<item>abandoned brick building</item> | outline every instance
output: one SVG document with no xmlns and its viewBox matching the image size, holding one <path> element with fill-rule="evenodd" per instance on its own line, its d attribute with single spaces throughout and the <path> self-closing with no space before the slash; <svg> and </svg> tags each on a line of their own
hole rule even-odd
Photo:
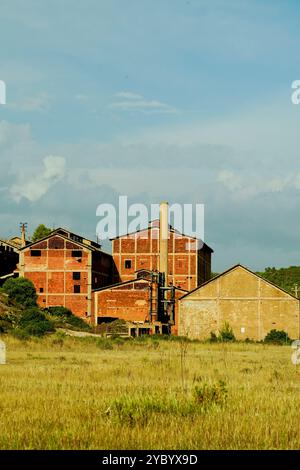
<svg viewBox="0 0 300 470">
<path fill-rule="evenodd" d="M 106 322 L 119 318 L 135 323 L 139 323 L 142 330 L 148 330 L 152 332 L 170 332 L 177 333 L 177 308 L 178 300 L 183 294 L 207 281 L 211 274 L 211 255 L 213 251 L 209 246 L 190 236 L 181 234 L 168 224 L 168 203 L 160 203 L 160 219 L 150 223 L 148 228 L 112 239 L 113 273 L 113 285 L 94 290 L 94 300 L 95 324 Z"/>
<path fill-rule="evenodd" d="M 68 308 L 76 315 L 90 320 L 93 315 L 92 308 L 92 290 L 106 285 L 111 284 L 112 262 L 112 256 L 102 251 L 99 244 L 61 228 L 58 228 L 50 233 L 47 237 L 21 248 L 20 253 L 19 269 L 20 275 L 31 280 L 35 286 L 38 296 L 38 302 L 41 307 L 62 306 Z"/>
<path fill-rule="evenodd" d="M 211 274 L 211 256 L 213 251 L 209 246 L 204 243 L 198 244 L 196 238 L 182 234 L 170 226 L 168 226 L 168 239 L 167 243 L 168 257 L 168 262 L 167 283 L 188 291 L 193 289 L 209 279 Z M 113 276 L 114 282 L 121 282 L 131 280 L 135 278 L 135 273 L 139 270 L 145 270 L 155 271 L 159 270 L 160 248 L 159 242 L 160 238 L 160 225 L 158 220 L 150 222 L 148 229 L 138 231 L 112 239 L 112 253 L 114 261 L 114 269 Z"/>
<path fill-rule="evenodd" d="M 52 231 L 47 237 L 32 243 L 26 243 L 24 232 L 17 251 L 18 272 L 20 276 L 30 279 L 35 286 L 38 296 L 38 302 L 41 307 L 62 306 L 68 308 L 76 315 L 84 318 L 92 324 L 108 323 L 116 319 L 122 319 L 133 324 L 132 329 L 138 328 L 148 333 L 177 332 L 177 310 L 178 300 L 181 296 L 209 279 L 211 274 L 211 255 L 213 251 L 208 245 L 199 242 L 193 237 L 181 234 L 168 224 L 169 211 L 167 202 L 160 205 L 160 219 L 150 223 L 147 229 L 115 238 L 112 242 L 112 255 L 104 252 L 99 244 L 61 228 Z"/>
</svg>

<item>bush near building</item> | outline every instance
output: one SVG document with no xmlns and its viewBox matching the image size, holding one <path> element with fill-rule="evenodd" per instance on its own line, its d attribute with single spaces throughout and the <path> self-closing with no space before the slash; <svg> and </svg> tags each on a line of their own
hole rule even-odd
<svg viewBox="0 0 300 470">
<path fill-rule="evenodd" d="M 2 288 L 2 292 L 6 293 L 10 300 L 14 301 L 24 307 L 33 307 L 37 305 L 37 296 L 35 288 L 32 282 L 25 278 L 19 277 L 21 278 L 11 278 L 5 281 Z"/>
</svg>

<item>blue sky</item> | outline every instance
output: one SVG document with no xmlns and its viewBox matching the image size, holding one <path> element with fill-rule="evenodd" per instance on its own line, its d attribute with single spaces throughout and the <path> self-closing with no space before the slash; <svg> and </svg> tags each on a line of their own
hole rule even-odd
<svg viewBox="0 0 300 470">
<path fill-rule="evenodd" d="M 156 203 L 167 198 L 170 203 L 205 203 L 205 241 L 215 249 L 213 270 L 220 271 L 239 261 L 253 269 L 275 266 L 299 265 L 299 221 L 300 183 L 299 155 L 300 107 L 291 103 L 291 83 L 300 77 L 300 5 L 299 1 L 211 0 L 51 0 L 1 0 L 0 59 L 0 78 L 7 84 L 7 104 L 0 107 L 0 231 L 2 237 L 15 234 L 20 221 L 28 221 L 31 232 L 39 222 L 54 226 L 62 225 L 94 238 L 97 221 L 95 208 L 102 202 L 116 203 L 119 194 L 126 194 L 132 202 Z"/>
</svg>

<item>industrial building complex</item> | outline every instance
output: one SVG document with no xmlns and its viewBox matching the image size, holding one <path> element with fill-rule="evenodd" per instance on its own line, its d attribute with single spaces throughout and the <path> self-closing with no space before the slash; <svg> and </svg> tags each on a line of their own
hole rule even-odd
<svg viewBox="0 0 300 470">
<path fill-rule="evenodd" d="M 65 307 L 94 326 L 110 325 L 116 320 L 122 320 L 127 326 L 129 335 L 136 336 L 142 334 L 177 334 L 194 338 L 205 339 L 213 332 L 217 333 L 225 321 L 231 325 L 237 338 L 261 340 L 270 329 L 284 329 L 292 338 L 299 337 L 299 302 L 297 298 L 261 278 L 242 266 L 238 265 L 211 280 L 211 259 L 213 251 L 207 244 L 187 234 L 182 234 L 169 225 L 169 211 L 167 201 L 160 204 L 160 218 L 149 222 L 147 228 L 112 239 L 112 254 L 103 251 L 100 244 L 61 228 L 55 229 L 44 238 L 31 243 L 26 241 L 24 225 L 20 236 L 10 240 L 0 240 L 0 280 L 2 284 L 9 276 L 30 278 L 36 289 L 39 305 L 44 308 L 59 306 Z"/>
</svg>

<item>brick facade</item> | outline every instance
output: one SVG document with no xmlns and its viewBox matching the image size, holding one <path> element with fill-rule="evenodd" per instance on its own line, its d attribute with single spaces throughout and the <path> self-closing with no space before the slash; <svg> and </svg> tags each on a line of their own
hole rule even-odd
<svg viewBox="0 0 300 470">
<path fill-rule="evenodd" d="M 20 251 L 20 275 L 30 279 L 35 286 L 38 296 L 38 302 L 41 307 L 62 306 L 68 308 L 76 315 L 90 320 L 93 315 L 92 306 L 92 289 L 111 284 L 112 262 L 112 256 L 103 252 L 98 245 L 63 230 L 57 230 L 44 239 L 27 246 Z"/>
<path fill-rule="evenodd" d="M 213 250 L 204 243 L 202 248 L 198 248 L 195 238 L 180 234 L 170 227 L 169 231 L 168 250 L 168 283 L 180 288 L 187 290 L 191 290 L 205 282 L 210 278 L 211 272 L 211 255 Z M 159 227 L 151 225 L 148 229 L 119 237 L 112 240 L 112 253 L 114 261 L 114 269 L 113 278 L 114 282 L 122 282 L 134 279 L 136 271 L 142 269 L 154 270 L 159 270 Z"/>
</svg>

